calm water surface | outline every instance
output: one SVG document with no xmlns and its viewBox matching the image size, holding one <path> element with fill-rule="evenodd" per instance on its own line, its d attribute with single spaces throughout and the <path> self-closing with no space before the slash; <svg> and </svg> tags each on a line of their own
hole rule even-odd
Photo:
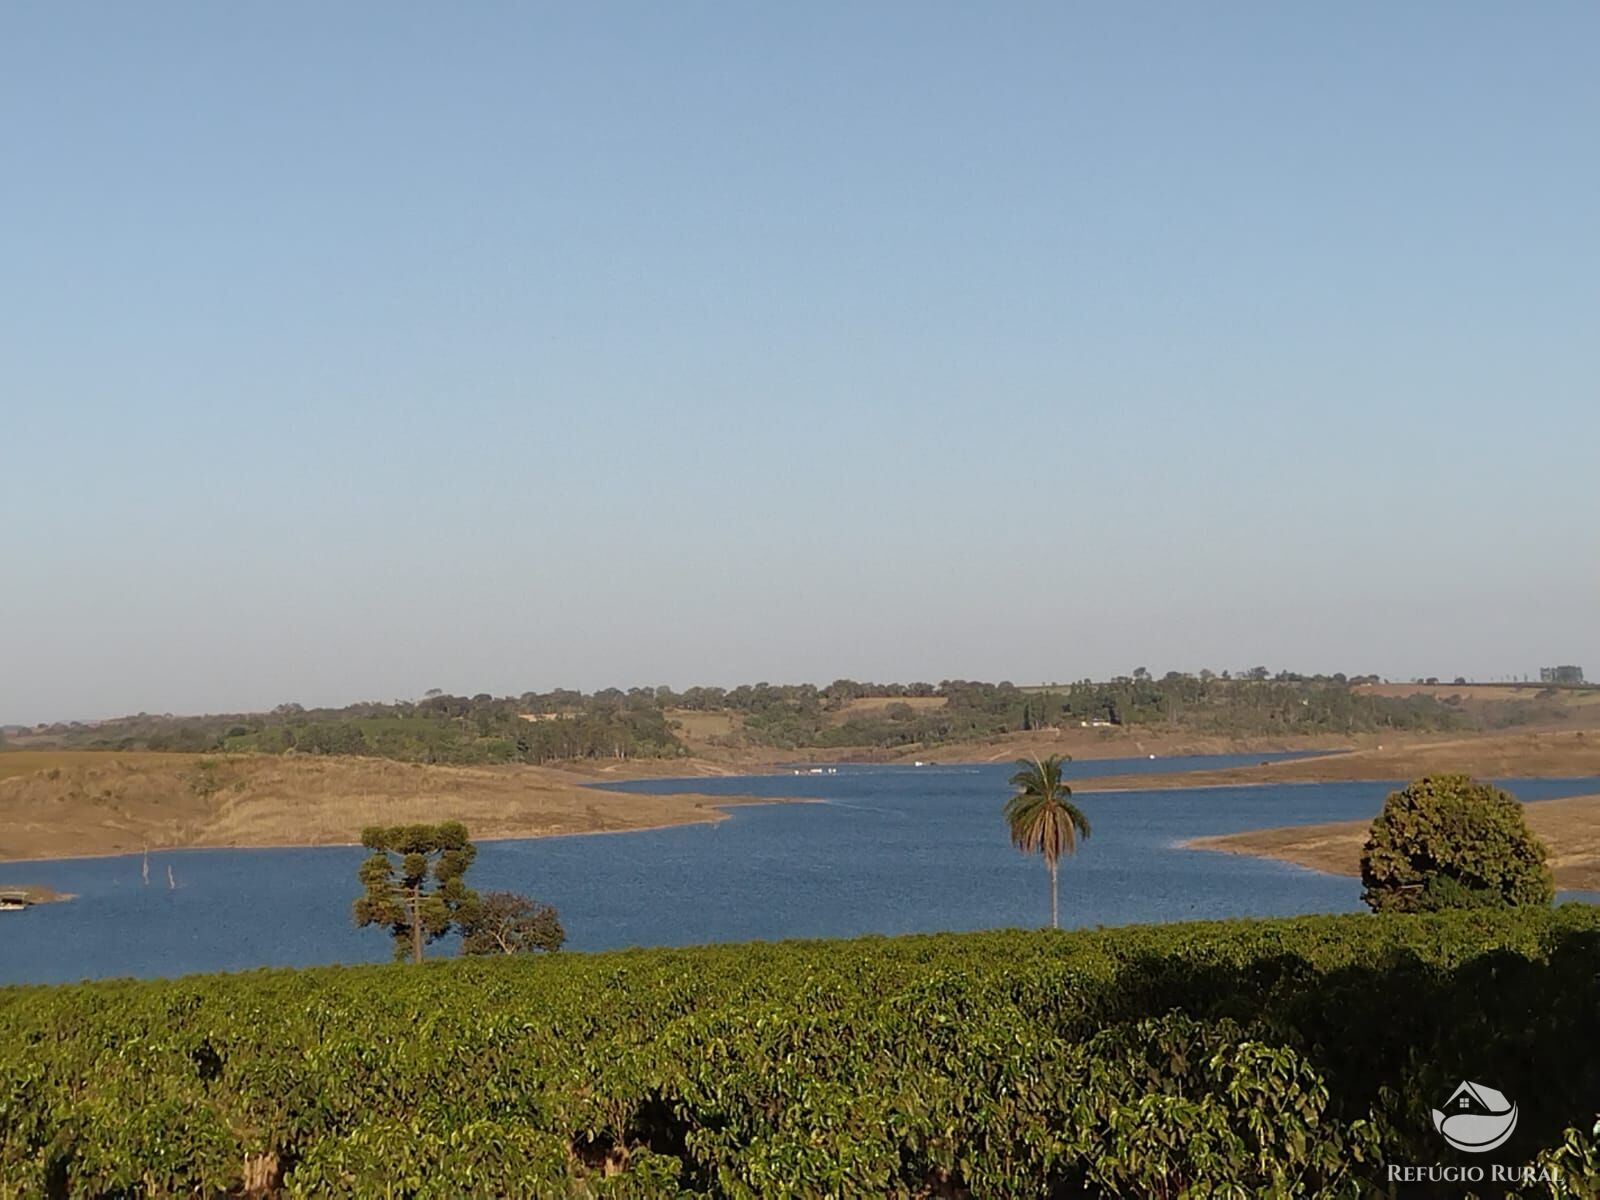
<svg viewBox="0 0 1600 1200">
<path fill-rule="evenodd" d="M 801 797 L 820 803 L 740 806 L 725 822 L 652 831 L 482 843 L 469 880 L 480 889 L 521 890 L 558 906 L 573 949 L 1039 925 L 1048 919 L 1048 877 L 1040 861 L 1012 850 L 1000 814 L 1011 764 L 922 767 L 840 766 L 837 774 L 653 781 L 616 785 L 622 791 Z M 359 847 L 176 851 L 151 854 L 150 885 L 141 884 L 141 856 L 0 865 L 0 883 L 39 884 L 79 895 L 77 900 L 0 915 L 0 983 L 60 981 L 120 975 L 155 976 L 262 966 L 385 960 L 391 949 L 386 934 L 350 925 Z M 1078 794 L 1094 835 L 1061 870 L 1063 924 L 1082 925 L 1359 910 L 1359 882 L 1264 860 L 1177 848 L 1182 838 L 1270 826 L 1372 817 L 1394 783 L 1364 782 Z M 1209 767 L 1261 760 L 1256 755 L 1071 764 L 1076 776 Z M 1600 779 L 1504 781 L 1525 801 L 1600 791 Z M 170 864 L 178 887 L 166 886 Z"/>
</svg>

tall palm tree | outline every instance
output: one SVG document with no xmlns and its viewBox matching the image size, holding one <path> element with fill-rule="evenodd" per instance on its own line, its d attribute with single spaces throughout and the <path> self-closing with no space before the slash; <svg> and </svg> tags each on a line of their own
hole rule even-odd
<svg viewBox="0 0 1600 1200">
<path fill-rule="evenodd" d="M 1058 863 L 1062 853 L 1075 853 L 1079 837 L 1087 839 L 1091 833 L 1089 823 L 1084 813 L 1072 803 L 1072 791 L 1062 778 L 1062 766 L 1071 760 L 1069 755 L 1054 755 L 1041 760 L 1019 759 L 1010 783 L 1018 791 L 1005 805 L 1004 811 L 1013 843 L 1024 853 L 1041 852 L 1049 870 L 1051 890 L 1051 927 L 1058 928 Z"/>
</svg>

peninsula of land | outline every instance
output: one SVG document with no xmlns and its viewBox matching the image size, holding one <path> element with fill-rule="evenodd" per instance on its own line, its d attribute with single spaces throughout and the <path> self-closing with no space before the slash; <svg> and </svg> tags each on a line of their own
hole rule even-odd
<svg viewBox="0 0 1600 1200">
<path fill-rule="evenodd" d="M 1214 786 L 1235 786 L 1373 780 L 1407 781 L 1431 773 L 1462 773 L 1485 779 L 1530 778 L 1582 778 L 1600 776 L 1600 729 L 1464 736 L 1404 735 L 1381 738 L 1371 735 L 1347 749 L 1298 758 L 1234 767 L 1165 773 L 1094 776 L 1074 783 L 1076 791 Z"/>
<path fill-rule="evenodd" d="M 584 786 L 597 780 L 668 774 L 650 762 L 639 772 L 592 774 L 531 766 L 453 767 L 365 758 L 246 755 L 211 756 L 115 751 L 0 752 L 0 862 L 123 854 L 162 849 L 352 844 L 365 826 L 462 820 L 480 840 L 623 831 L 723 819 L 722 809 L 756 797 L 635 794 Z M 677 774 L 733 773 L 710 764 L 679 764 Z"/>
<path fill-rule="evenodd" d="M 1350 821 L 1286 827 L 1191 839 L 1183 844 L 1191 848 L 1267 857 L 1334 874 L 1359 876 L 1361 856 L 1371 821 Z M 1600 890 L 1600 794 L 1533 802 L 1523 805 L 1529 825 L 1550 851 L 1549 861 L 1557 888 L 1569 890 Z"/>
</svg>

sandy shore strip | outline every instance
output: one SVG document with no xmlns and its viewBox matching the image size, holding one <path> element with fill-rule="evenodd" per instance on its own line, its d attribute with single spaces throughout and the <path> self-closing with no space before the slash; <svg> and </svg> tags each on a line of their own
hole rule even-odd
<svg viewBox="0 0 1600 1200">
<path fill-rule="evenodd" d="M 1360 858 L 1368 835 L 1370 820 L 1347 821 L 1274 828 L 1190 839 L 1179 844 L 1189 848 L 1271 858 L 1334 874 L 1360 876 Z M 1557 888 L 1565 890 L 1600 891 L 1600 794 L 1531 802 L 1524 805 L 1529 825 L 1547 846 Z"/>
<path fill-rule="evenodd" d="M 1394 744 L 1246 766 L 1156 774 L 1099 776 L 1073 781 L 1074 791 L 1132 790 L 1266 784 L 1412 780 L 1428 774 L 1463 773 L 1482 779 L 1600 777 L 1600 731 L 1561 731 L 1530 734 L 1494 735 Z"/>
</svg>

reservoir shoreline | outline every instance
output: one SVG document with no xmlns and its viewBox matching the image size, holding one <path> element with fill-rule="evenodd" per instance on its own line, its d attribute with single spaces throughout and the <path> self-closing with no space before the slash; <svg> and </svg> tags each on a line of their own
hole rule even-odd
<svg viewBox="0 0 1600 1200">
<path fill-rule="evenodd" d="M 71 767 L 0 778 L 0 866 L 187 849 L 244 849 L 350 845 L 365 825 L 461 820 L 482 842 L 649 830 L 721 822 L 738 804 L 786 802 L 800 797 L 622 790 L 606 785 L 744 777 L 766 780 L 801 774 L 795 762 L 717 761 L 700 758 L 568 763 L 557 766 L 451 767 L 366 758 L 249 755 L 204 757 L 215 765 L 204 793 L 195 789 L 196 756 L 85 751 L 74 755 Z M 1221 744 L 1234 754 L 1294 753 L 1302 756 L 1252 764 L 1116 773 L 1073 778 L 1073 789 L 1084 794 L 1362 781 L 1393 782 L 1451 770 L 1486 778 L 1558 779 L 1600 777 L 1600 736 L 1586 738 L 1581 730 L 1461 738 L 1417 737 L 1334 747 L 1322 738 L 1280 739 L 1270 751 L 1259 738 Z M 978 746 L 953 746 L 927 764 L 930 768 L 984 766 L 1072 748 L 1080 765 L 1110 751 L 1149 761 L 1192 747 L 1195 739 L 1132 737 L 1092 738 L 1031 735 Z M 904 760 L 807 759 L 835 766 L 912 766 Z M 1260 853 L 1301 862 L 1269 836 Z"/>
</svg>

